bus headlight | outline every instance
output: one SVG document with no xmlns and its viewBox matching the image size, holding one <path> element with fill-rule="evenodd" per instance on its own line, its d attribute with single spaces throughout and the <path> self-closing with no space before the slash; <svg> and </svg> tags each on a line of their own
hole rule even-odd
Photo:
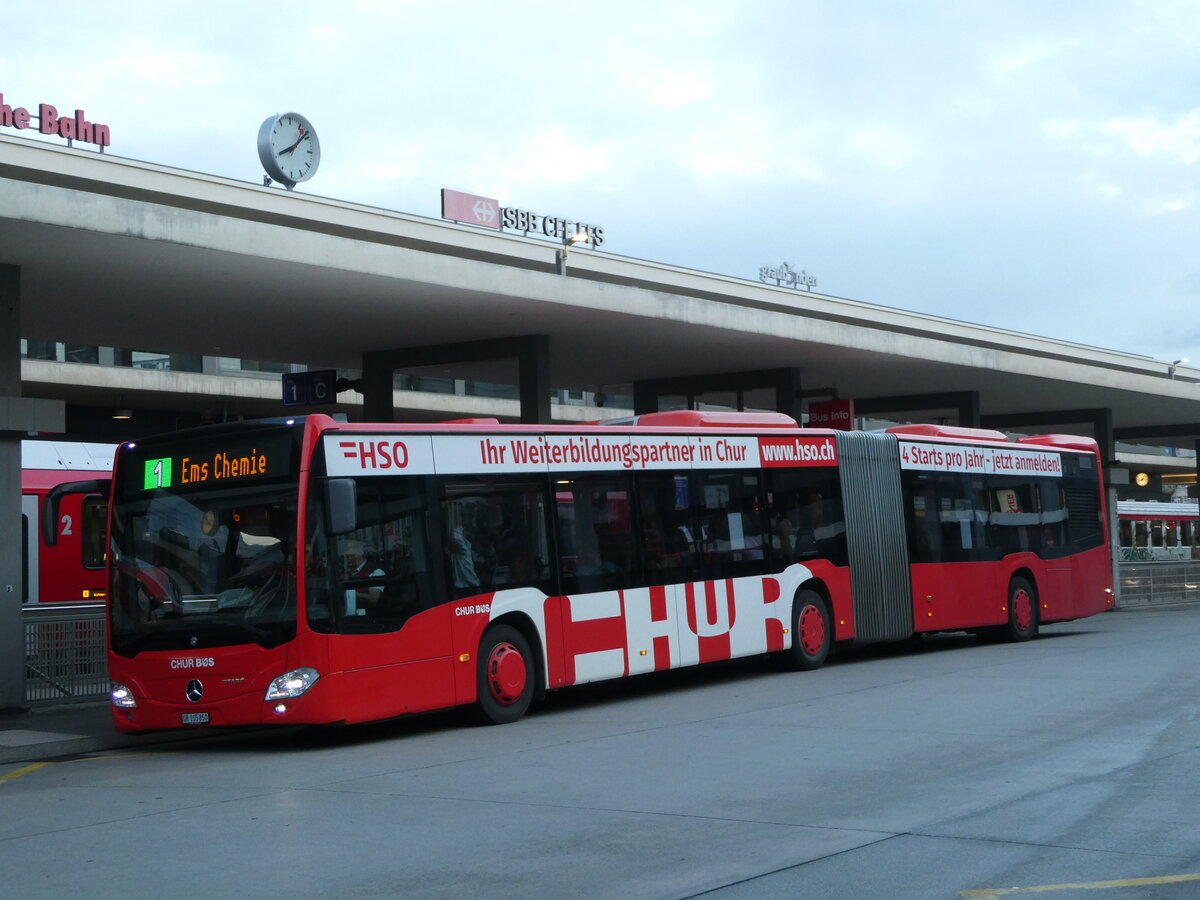
<svg viewBox="0 0 1200 900">
<path fill-rule="evenodd" d="M 132 691 L 124 685 L 116 682 L 112 682 L 112 688 L 110 694 L 110 701 L 113 707 L 127 709 L 136 708 L 137 704 Z"/>
<path fill-rule="evenodd" d="M 308 667 L 302 667 L 283 674 L 275 678 L 268 687 L 264 701 L 291 699 L 297 698 L 307 692 L 319 678 L 319 674 L 315 669 Z"/>
</svg>

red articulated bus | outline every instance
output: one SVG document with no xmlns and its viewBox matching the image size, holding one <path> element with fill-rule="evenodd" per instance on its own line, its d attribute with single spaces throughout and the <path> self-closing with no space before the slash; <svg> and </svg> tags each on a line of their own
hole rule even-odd
<svg viewBox="0 0 1200 900">
<path fill-rule="evenodd" d="M 114 724 L 124 731 L 200 726 L 354 723 L 473 703 L 486 723 L 514 722 L 544 692 L 578 684 L 757 654 L 773 654 L 802 670 L 819 667 L 837 644 L 899 641 L 921 633 L 965 630 L 1016 641 L 1032 639 L 1040 625 L 1088 616 L 1112 608 L 1112 580 L 1100 459 L 1091 439 L 1050 434 L 1010 443 L 1000 432 L 928 426 L 900 427 L 877 433 L 802 429 L 783 414 L 684 412 L 653 413 L 622 423 L 572 427 L 499 424 L 491 419 L 429 425 L 347 424 L 325 417 L 211 427 L 125 444 L 117 453 L 110 523 L 109 663 Z"/>
<path fill-rule="evenodd" d="M 81 442 L 24 440 L 22 444 L 22 530 L 23 604 L 102 601 L 106 595 L 105 552 L 109 481 L 116 445 Z M 39 525 L 48 498 L 63 484 L 92 478 L 91 488 L 61 495 L 61 501 L 54 499 L 55 513 L 46 517 L 47 536 Z"/>
</svg>

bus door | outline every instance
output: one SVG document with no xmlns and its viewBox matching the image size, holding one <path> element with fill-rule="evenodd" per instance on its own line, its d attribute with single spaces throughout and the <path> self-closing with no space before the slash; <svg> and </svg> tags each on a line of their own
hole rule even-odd
<svg viewBox="0 0 1200 900">
<path fill-rule="evenodd" d="M 844 498 L 854 614 L 856 644 L 903 640 L 913 635 L 913 605 L 903 497 L 900 478 L 898 442 L 894 435 L 859 432 L 838 432 L 836 436 L 842 492 Z"/>
<path fill-rule="evenodd" d="M 1067 556 L 1069 549 L 1066 536 L 1068 512 L 1060 479 L 1039 479 L 1036 485 L 1039 517 L 1035 542 L 1038 554 L 1044 560 L 1043 583 L 1036 586 L 1040 608 L 1038 617 L 1045 620 L 1072 618 L 1075 614 L 1075 599 L 1078 594 L 1072 562 Z"/>
<path fill-rule="evenodd" d="M 37 495 L 23 494 L 21 499 L 22 529 L 23 590 L 22 603 L 34 603 L 39 601 L 39 541 L 38 520 L 39 499 Z"/>
</svg>

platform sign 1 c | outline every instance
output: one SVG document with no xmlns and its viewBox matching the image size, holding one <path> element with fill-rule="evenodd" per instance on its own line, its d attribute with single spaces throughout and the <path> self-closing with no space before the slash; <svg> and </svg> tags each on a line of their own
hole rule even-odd
<svg viewBox="0 0 1200 900">
<path fill-rule="evenodd" d="M 332 404 L 336 402 L 336 369 L 291 373 L 282 374 L 283 406 L 288 407 L 310 405 Z"/>
</svg>

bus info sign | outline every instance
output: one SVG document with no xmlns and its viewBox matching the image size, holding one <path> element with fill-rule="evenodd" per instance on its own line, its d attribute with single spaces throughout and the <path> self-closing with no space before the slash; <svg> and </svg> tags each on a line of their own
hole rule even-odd
<svg viewBox="0 0 1200 900">
<path fill-rule="evenodd" d="M 811 427 L 820 427 L 841 430 L 854 430 L 854 405 L 853 400 L 833 400 L 831 401 L 813 402 L 809 404 L 808 411 L 809 418 L 807 424 Z"/>
</svg>

